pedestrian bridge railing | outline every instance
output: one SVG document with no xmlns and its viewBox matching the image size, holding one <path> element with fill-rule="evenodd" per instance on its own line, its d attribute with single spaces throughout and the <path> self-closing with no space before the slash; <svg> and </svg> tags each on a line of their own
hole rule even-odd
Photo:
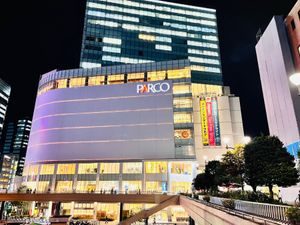
<svg viewBox="0 0 300 225">
<path fill-rule="evenodd" d="M 266 218 L 286 223 L 288 223 L 288 219 L 285 214 L 286 210 L 290 207 L 288 206 L 263 203 L 254 202 L 238 200 L 234 200 L 235 204 L 235 210 Z M 226 198 L 214 197 L 210 196 L 210 203 L 222 206 L 223 204 L 222 205 L 223 200 L 226 200 Z M 199 200 L 203 200 L 203 196 L 199 196 Z"/>
</svg>

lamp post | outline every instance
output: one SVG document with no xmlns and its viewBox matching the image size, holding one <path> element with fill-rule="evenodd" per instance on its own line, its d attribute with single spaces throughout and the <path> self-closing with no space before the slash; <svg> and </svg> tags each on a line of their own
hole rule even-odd
<svg viewBox="0 0 300 225">
<path fill-rule="evenodd" d="M 290 82 L 294 84 L 296 87 L 297 85 L 298 91 L 298 95 L 300 95 L 300 73 L 296 73 L 292 74 L 289 78 Z"/>
</svg>

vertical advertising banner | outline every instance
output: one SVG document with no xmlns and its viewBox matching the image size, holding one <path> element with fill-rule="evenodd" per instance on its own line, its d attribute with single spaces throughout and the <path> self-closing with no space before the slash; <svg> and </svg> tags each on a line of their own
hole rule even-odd
<svg viewBox="0 0 300 225">
<path fill-rule="evenodd" d="M 207 117 L 208 131 L 209 144 L 210 146 L 214 146 L 215 145 L 214 128 L 214 123 L 212 113 L 212 102 L 210 97 L 207 97 L 206 100 Z"/>
<path fill-rule="evenodd" d="M 212 98 L 212 115 L 214 123 L 214 129 L 215 143 L 218 147 L 219 146 L 221 145 L 220 128 L 218 114 L 218 109 L 217 100 L 214 96 L 214 98 Z"/>
<path fill-rule="evenodd" d="M 200 112 L 201 118 L 202 130 L 201 128 L 202 132 L 202 141 L 203 145 L 209 145 L 208 135 L 207 118 L 206 103 L 205 99 L 200 99 Z"/>
</svg>

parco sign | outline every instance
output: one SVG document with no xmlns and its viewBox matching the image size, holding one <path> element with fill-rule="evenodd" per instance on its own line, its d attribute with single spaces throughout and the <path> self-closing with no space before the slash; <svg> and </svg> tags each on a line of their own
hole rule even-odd
<svg viewBox="0 0 300 225">
<path fill-rule="evenodd" d="M 162 93 L 169 91 L 170 87 L 170 84 L 166 82 L 161 82 L 163 83 L 157 83 L 139 84 L 135 87 L 137 87 L 137 93 L 157 93 L 164 92 Z"/>
</svg>

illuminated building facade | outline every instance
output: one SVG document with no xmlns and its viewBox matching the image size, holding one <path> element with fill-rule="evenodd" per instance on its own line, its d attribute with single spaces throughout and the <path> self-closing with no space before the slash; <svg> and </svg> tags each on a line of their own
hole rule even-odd
<svg viewBox="0 0 300 225">
<path fill-rule="evenodd" d="M 219 48 L 216 15 L 216 10 L 212 9 L 162 1 L 152 0 L 87 0 L 80 65 L 81 67 L 86 68 L 115 65 L 145 63 L 149 62 L 170 60 L 189 59 L 191 63 L 192 82 L 218 85 L 222 85 L 222 77 Z"/>
<path fill-rule="evenodd" d="M 0 80 L 0 136 L 1 136 L 4 124 L 4 121 L 7 109 L 9 98 L 10 97 L 11 87 L 5 82 L 1 79 Z"/>
<path fill-rule="evenodd" d="M 3 137 L 1 141 L 1 144 L 2 154 L 7 155 L 14 155 L 18 160 L 18 165 L 16 173 L 17 176 L 22 176 L 27 148 L 29 137 L 30 130 L 31 126 L 31 122 L 32 121 L 27 118 L 23 118 L 25 119 L 20 119 L 16 122 L 10 122 L 5 125 L 4 130 Z"/>
<path fill-rule="evenodd" d="M 26 159 L 26 165 L 23 175 L 27 186 L 40 192 L 45 192 L 49 190 L 57 192 L 96 192 L 115 190 L 125 192 L 147 191 L 152 192 L 185 192 L 190 190 L 191 183 L 197 172 L 197 167 L 204 166 L 207 161 L 214 159 L 220 159 L 222 154 L 226 151 L 225 145 L 230 144 L 241 143 L 244 136 L 238 98 L 227 94 L 221 86 L 191 83 L 190 63 L 187 59 L 154 63 L 112 66 L 88 69 L 77 69 L 61 71 L 51 71 L 41 77 L 34 113 Z"/>
</svg>

